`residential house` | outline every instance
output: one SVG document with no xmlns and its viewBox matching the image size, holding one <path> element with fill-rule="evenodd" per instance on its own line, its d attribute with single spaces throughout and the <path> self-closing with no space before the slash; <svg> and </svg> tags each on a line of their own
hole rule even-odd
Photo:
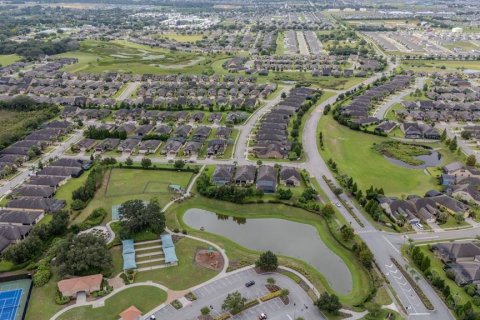
<svg viewBox="0 0 480 320">
<path fill-rule="evenodd" d="M 276 191 L 277 177 L 277 173 L 275 168 L 271 166 L 266 165 L 262 165 L 258 168 L 256 184 L 257 189 L 261 190 L 264 192 L 268 193 L 272 193 Z"/>
<path fill-rule="evenodd" d="M 226 185 L 231 183 L 234 173 L 235 167 L 232 165 L 217 165 L 214 172 L 212 176 L 212 181 L 217 185 Z"/>
<path fill-rule="evenodd" d="M 301 184 L 302 179 L 301 175 L 297 169 L 293 167 L 284 167 L 282 166 L 280 170 L 280 182 L 282 185 L 291 187 L 294 186 L 300 186 Z"/>
<path fill-rule="evenodd" d="M 235 175 L 233 180 L 235 184 L 240 185 L 251 185 L 255 182 L 256 172 L 256 166 L 252 165 L 245 165 L 241 166 L 238 166 L 236 169 Z"/>
</svg>

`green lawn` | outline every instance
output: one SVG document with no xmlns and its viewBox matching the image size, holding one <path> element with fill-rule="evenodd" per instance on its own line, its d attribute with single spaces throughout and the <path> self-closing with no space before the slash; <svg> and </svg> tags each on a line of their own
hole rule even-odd
<svg viewBox="0 0 480 320">
<path fill-rule="evenodd" d="M 160 38 L 165 38 L 177 41 L 178 42 L 195 42 L 201 40 L 202 40 L 203 36 L 202 34 L 188 34 L 170 33 L 166 33 L 168 34 L 159 35 Z"/>
<path fill-rule="evenodd" d="M 470 41 L 457 41 L 447 44 L 443 45 L 447 48 L 452 49 L 457 48 L 461 48 L 465 50 L 476 50 L 480 48 L 474 43 Z"/>
<path fill-rule="evenodd" d="M 55 303 L 55 297 L 57 289 L 57 283 L 60 279 L 58 276 L 56 271 L 53 271 L 53 276 L 50 280 L 45 286 L 41 287 L 33 287 L 29 304 L 27 310 L 26 316 L 26 320 L 49 319 L 57 312 L 64 307 Z"/>
<path fill-rule="evenodd" d="M 434 60 L 403 60 L 401 66 L 403 69 L 416 71 L 423 72 L 446 72 L 457 71 L 461 69 L 469 69 L 480 70 L 480 63 L 477 61 L 456 61 Z M 445 65 L 445 69 L 440 68 Z"/>
<path fill-rule="evenodd" d="M 66 66 L 63 70 L 70 72 L 117 72 L 141 74 L 147 73 L 152 74 L 197 73 L 201 73 L 206 71 L 213 72 L 211 69 L 211 63 L 217 58 L 226 56 L 206 56 L 201 54 L 167 50 L 162 48 L 154 48 L 137 44 L 123 40 L 108 41 L 86 40 L 81 42 L 80 49 L 77 51 L 64 53 L 56 56 L 61 57 L 71 57 L 79 59 L 79 63 L 72 65 Z"/>
<path fill-rule="evenodd" d="M 385 118 L 389 120 L 396 121 L 397 119 L 395 112 L 406 110 L 405 109 L 403 105 L 399 103 L 395 103 L 389 108 L 385 115 Z"/>
<path fill-rule="evenodd" d="M 165 205 L 171 200 L 173 196 L 168 189 L 168 184 L 179 184 L 185 189 L 192 176 L 192 173 L 186 172 L 167 171 L 155 170 L 129 169 L 113 168 L 110 173 L 106 172 L 102 186 L 96 193 L 94 198 L 74 221 L 78 223 L 81 222 L 95 209 L 101 207 L 105 208 L 109 213 L 105 221 L 111 221 L 111 207 L 132 199 L 149 200 L 154 197 L 158 199 L 161 205 Z"/>
<path fill-rule="evenodd" d="M 56 193 L 55 198 L 66 201 L 67 207 L 69 209 L 72 202 L 73 202 L 72 197 L 72 192 L 82 186 L 85 182 L 88 176 L 89 172 L 89 171 L 82 173 L 82 175 L 78 178 L 73 178 L 67 181 L 67 183 L 62 186 L 58 189 Z"/>
<path fill-rule="evenodd" d="M 139 309 L 144 314 L 166 301 L 168 295 L 164 291 L 156 287 L 150 286 L 139 286 L 126 289 L 112 296 L 105 301 L 105 306 L 96 308 L 92 308 L 91 306 L 78 307 L 68 311 L 59 317 L 59 319 L 72 320 L 89 320 L 94 319 L 111 320 L 115 320 L 119 319 L 119 314 L 129 307 L 133 305 Z"/>
<path fill-rule="evenodd" d="M 16 54 L 12 54 L 8 55 L 0 55 L 0 66 L 6 66 L 18 61 L 22 59 L 22 57 Z"/>
<path fill-rule="evenodd" d="M 258 257 L 258 252 L 245 248 L 230 240 L 221 236 L 192 229 L 185 224 L 182 219 L 183 214 L 190 208 L 198 208 L 231 216 L 249 218 L 279 218 L 312 225 L 317 229 L 322 241 L 336 254 L 344 261 L 352 274 L 353 290 L 348 294 L 340 297 L 341 301 L 348 306 L 352 306 L 362 302 L 368 294 L 371 287 L 369 275 L 354 257 L 353 253 L 341 246 L 332 236 L 324 219 L 318 215 L 301 209 L 280 204 L 261 204 L 239 205 L 227 202 L 212 200 L 198 195 L 194 198 L 173 206 L 167 211 L 167 227 L 174 228 L 187 229 L 190 234 L 215 242 L 224 249 L 230 261 L 229 269 L 234 269 L 253 264 Z M 279 263 L 292 268 L 302 273 L 321 291 L 327 290 L 332 291 L 327 282 L 319 271 L 303 261 L 288 257 L 279 257 Z M 336 224 L 333 219 L 331 223 Z"/>
<path fill-rule="evenodd" d="M 318 131 L 322 131 L 324 138 L 325 148 L 320 152 L 324 160 L 334 159 L 341 171 L 353 177 L 360 189 L 364 190 L 369 188 L 372 185 L 376 187 L 382 187 L 387 195 L 398 196 L 412 194 L 422 195 L 427 191 L 437 187 L 437 183 L 434 177 L 426 174 L 420 169 L 410 169 L 404 168 L 392 163 L 381 155 L 372 150 L 372 144 L 388 140 L 386 138 L 372 135 L 353 130 L 339 124 L 333 119 L 331 115 L 322 116 L 319 124 Z M 439 150 L 445 156 L 442 165 L 452 161 L 452 156 L 450 152 Z M 434 144 L 433 147 L 443 147 L 439 144 Z"/>
<path fill-rule="evenodd" d="M 279 32 L 276 41 L 276 50 L 275 54 L 278 55 L 283 55 L 285 51 L 284 34 L 283 32 Z"/>
<path fill-rule="evenodd" d="M 465 228 L 470 226 L 471 225 L 464 221 L 458 222 L 453 216 L 449 215 L 446 223 L 439 225 L 441 229 L 460 228 Z"/>
<path fill-rule="evenodd" d="M 182 238 L 175 244 L 176 254 L 179 260 L 178 266 L 147 271 L 143 271 L 138 273 L 135 279 L 136 282 L 153 281 L 164 285 L 173 290 L 184 290 L 204 282 L 214 277 L 218 272 L 197 265 L 194 261 L 195 254 L 198 249 L 208 249 L 208 245 L 199 241 L 187 238 Z M 141 267 L 142 265 L 137 266 Z"/>
</svg>

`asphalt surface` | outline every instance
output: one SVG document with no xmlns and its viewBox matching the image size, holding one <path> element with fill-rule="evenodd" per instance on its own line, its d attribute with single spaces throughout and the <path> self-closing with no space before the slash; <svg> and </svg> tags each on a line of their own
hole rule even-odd
<svg viewBox="0 0 480 320">
<path fill-rule="evenodd" d="M 211 315 L 216 317 L 224 313 L 221 307 L 226 296 L 230 293 L 238 291 L 249 300 L 255 299 L 261 297 L 269 292 L 265 286 L 269 277 L 274 278 L 277 284 L 280 288 L 289 290 L 289 296 L 290 302 L 287 306 L 278 298 L 262 303 L 243 312 L 230 319 L 247 320 L 257 319 L 262 312 L 266 314 L 269 320 L 292 320 L 302 316 L 305 320 L 324 319 L 324 318 L 304 290 L 288 277 L 277 273 L 265 274 L 259 275 L 252 269 L 234 273 L 206 285 L 192 292 L 197 296 L 197 300 L 186 306 L 178 310 L 169 305 L 154 313 L 157 319 L 194 320 L 201 314 L 200 311 L 204 306 L 211 307 Z M 244 284 L 252 279 L 256 284 L 248 288 Z"/>
</svg>

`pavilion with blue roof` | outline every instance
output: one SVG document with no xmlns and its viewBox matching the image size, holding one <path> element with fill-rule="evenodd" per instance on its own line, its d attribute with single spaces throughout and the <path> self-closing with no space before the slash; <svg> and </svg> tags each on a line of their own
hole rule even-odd
<svg viewBox="0 0 480 320">
<path fill-rule="evenodd" d="M 136 263 L 135 254 L 134 241 L 132 240 L 124 240 L 122 241 L 123 249 L 123 268 L 124 270 L 135 269 L 137 268 Z"/>
<path fill-rule="evenodd" d="M 165 264 L 170 265 L 177 265 L 178 263 L 178 259 L 176 255 L 174 242 L 173 241 L 171 234 L 166 233 L 168 234 L 163 234 L 161 235 L 162 247 L 164 253 L 165 263 Z"/>
</svg>

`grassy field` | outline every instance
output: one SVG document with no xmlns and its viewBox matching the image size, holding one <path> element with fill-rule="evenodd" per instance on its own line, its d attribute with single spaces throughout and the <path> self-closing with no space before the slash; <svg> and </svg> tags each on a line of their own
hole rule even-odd
<svg viewBox="0 0 480 320">
<path fill-rule="evenodd" d="M 284 34 L 283 32 L 279 32 L 276 41 L 276 50 L 275 55 L 283 55 L 285 51 Z"/>
<path fill-rule="evenodd" d="M 320 151 L 322 156 L 326 161 L 330 158 L 334 159 L 341 171 L 353 177 L 360 189 L 364 190 L 368 188 L 372 185 L 376 187 L 383 187 L 386 195 L 397 196 L 412 194 L 422 195 L 427 191 L 437 187 L 437 183 L 435 177 L 425 174 L 423 170 L 417 169 L 410 169 L 404 168 L 392 163 L 379 154 L 372 150 L 372 144 L 388 140 L 388 138 L 381 137 L 354 131 L 337 123 L 330 115 L 322 117 L 319 124 L 318 131 L 322 131 L 324 137 L 325 149 Z M 439 150 L 444 157 L 442 164 L 443 165 L 454 160 L 454 156 L 441 145 L 438 142 L 430 145 L 435 148 L 442 148 Z"/>
<path fill-rule="evenodd" d="M 466 69 L 480 70 L 480 63 L 477 61 L 453 61 L 431 60 L 403 60 L 400 67 L 406 70 L 410 70 L 422 72 L 449 72 L 461 70 Z M 443 65 L 446 68 L 442 68 Z"/>
<path fill-rule="evenodd" d="M 320 216 L 295 207 L 287 207 L 281 204 L 261 204 L 241 205 L 209 199 L 201 196 L 195 196 L 195 198 L 173 206 L 167 211 L 167 227 L 172 228 L 185 228 L 191 234 L 214 242 L 224 249 L 230 261 L 230 270 L 247 265 L 253 264 L 258 257 L 258 252 L 243 247 L 225 237 L 192 229 L 185 224 L 182 219 L 184 212 L 190 208 L 198 208 L 231 216 L 249 218 L 278 218 L 313 225 L 317 230 L 323 242 L 345 262 L 352 275 L 353 289 L 349 294 L 340 296 L 341 301 L 348 306 L 352 306 L 362 302 L 370 290 L 371 283 L 369 276 L 355 258 L 352 252 L 345 249 L 334 239 L 329 231 L 326 221 Z M 315 286 L 320 291 L 328 290 L 332 291 L 327 282 L 319 271 L 301 260 L 287 257 L 279 257 L 280 264 L 293 268 L 304 274 Z"/>
<path fill-rule="evenodd" d="M 71 57 L 79 59 L 79 63 L 67 66 L 63 70 L 71 72 L 117 72 L 141 74 L 147 73 L 152 74 L 193 73 L 199 73 L 211 71 L 211 64 L 216 56 L 206 56 L 199 54 L 176 51 L 172 51 L 161 48 L 153 48 L 122 40 L 108 41 L 87 40 L 82 42 L 79 50 L 58 55 L 58 57 Z"/>
<path fill-rule="evenodd" d="M 117 320 L 120 313 L 132 305 L 138 308 L 144 314 L 166 301 L 167 295 L 164 291 L 156 287 L 150 286 L 139 286 L 126 289 L 112 296 L 105 301 L 105 306 L 96 308 L 89 306 L 78 307 L 68 311 L 57 319 L 74 320 L 88 320 L 92 319 L 113 320 Z"/>
<path fill-rule="evenodd" d="M 132 199 L 149 200 L 154 197 L 158 199 L 161 205 L 164 205 L 170 201 L 173 195 L 168 190 L 168 184 L 179 184 L 185 189 L 193 173 L 183 172 L 153 170 L 131 169 L 124 169 L 116 168 L 106 174 L 101 188 L 97 192 L 94 198 L 82 212 L 81 214 L 76 217 L 75 222 L 81 222 L 95 209 L 101 207 L 105 208 L 107 212 L 111 212 L 111 207 Z M 111 220 L 111 215 L 107 214 L 107 221 Z"/>
<path fill-rule="evenodd" d="M 74 178 L 67 181 L 67 183 L 60 187 L 56 193 L 55 198 L 62 200 L 66 200 L 67 208 L 70 208 L 71 203 L 73 202 L 72 197 L 72 192 L 82 186 L 86 180 L 89 172 L 87 171 L 82 174 L 79 178 Z"/>
<path fill-rule="evenodd" d="M 28 134 L 33 130 L 32 126 L 39 117 L 43 118 L 46 120 L 48 119 L 45 115 L 43 110 L 22 112 L 6 110 L 0 110 L 0 146 L 6 146 L 13 142 L 11 140 L 17 140 Z"/>
<path fill-rule="evenodd" d="M 178 42 L 195 42 L 201 40 L 202 40 L 203 36 L 202 34 L 186 34 L 172 33 L 169 33 L 165 34 L 159 35 L 159 38 L 165 38 L 177 41 Z"/>
<path fill-rule="evenodd" d="M 214 277 L 218 272 L 199 266 L 194 261 L 194 259 L 197 249 L 209 249 L 207 244 L 188 238 L 181 238 L 175 245 L 176 253 L 179 260 L 178 266 L 147 271 L 143 271 L 138 273 L 135 279 L 136 282 L 153 281 L 166 286 L 170 289 L 177 290 L 184 290 L 204 282 Z"/>
<path fill-rule="evenodd" d="M 306 84 L 310 84 L 315 87 L 321 88 L 328 89 L 340 90 L 347 89 L 363 81 L 365 78 L 349 77 L 351 78 L 327 76 L 314 77 L 308 72 L 298 72 L 294 71 L 290 72 L 276 72 L 270 71 L 268 76 L 263 76 L 258 78 L 260 82 L 298 81 Z"/>
<path fill-rule="evenodd" d="M 447 44 L 444 45 L 444 46 L 450 49 L 459 48 L 461 48 L 465 50 L 476 50 L 480 48 L 474 43 L 470 41 L 456 41 L 458 42 L 454 42 Z"/>
<path fill-rule="evenodd" d="M 26 315 L 26 320 L 49 319 L 57 312 L 64 307 L 55 303 L 55 297 L 57 289 L 57 282 L 62 279 L 58 278 L 57 272 L 53 272 L 53 276 L 47 284 L 42 287 L 33 287 L 29 304 Z"/>
<path fill-rule="evenodd" d="M 21 60 L 21 56 L 20 56 L 16 54 L 11 54 L 9 55 L 0 55 L 0 66 L 6 66 L 18 61 Z"/>
</svg>

